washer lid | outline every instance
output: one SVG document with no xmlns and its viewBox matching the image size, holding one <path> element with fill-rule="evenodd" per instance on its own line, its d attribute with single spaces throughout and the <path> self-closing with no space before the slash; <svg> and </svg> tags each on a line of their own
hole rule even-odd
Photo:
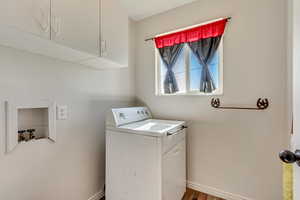
<svg viewBox="0 0 300 200">
<path fill-rule="evenodd" d="M 163 136 L 167 134 L 167 132 L 175 130 L 181 128 L 181 126 L 185 124 L 185 122 L 183 121 L 178 121 L 162 120 L 152 119 L 149 119 L 145 120 L 129 124 L 121 126 L 117 127 L 119 128 L 114 128 L 115 130 L 124 131 L 128 133 L 132 133 L 136 134 L 152 136 L 158 137 Z"/>
</svg>

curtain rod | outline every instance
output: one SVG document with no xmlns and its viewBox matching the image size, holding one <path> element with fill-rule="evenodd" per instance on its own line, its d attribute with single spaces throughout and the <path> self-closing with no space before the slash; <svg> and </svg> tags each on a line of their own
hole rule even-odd
<svg viewBox="0 0 300 200">
<path fill-rule="evenodd" d="M 154 40 L 156 38 L 154 37 L 150 38 L 145 39 L 145 42 Z M 231 17 L 226 17 L 228 18 L 224 18 L 222 19 L 227 19 L 229 21 L 233 18 Z M 202 24 L 205 25 L 205 24 L 206 23 Z M 212 19 L 211 21 L 213 21 Z M 171 30 L 170 32 L 172 32 Z M 220 19 L 221 21 L 221 18 Z"/>
</svg>

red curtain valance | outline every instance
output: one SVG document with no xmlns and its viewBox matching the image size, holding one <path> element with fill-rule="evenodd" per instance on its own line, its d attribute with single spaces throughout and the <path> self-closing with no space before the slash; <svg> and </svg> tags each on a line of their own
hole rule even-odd
<svg viewBox="0 0 300 200">
<path fill-rule="evenodd" d="M 228 19 L 222 19 L 224 20 L 217 21 L 209 24 L 201 25 L 201 26 L 182 31 L 158 37 L 155 38 L 155 43 L 157 48 L 162 48 L 167 46 L 171 46 L 182 43 L 190 42 L 194 42 L 203 39 L 214 37 L 222 36 L 224 32 Z"/>
</svg>

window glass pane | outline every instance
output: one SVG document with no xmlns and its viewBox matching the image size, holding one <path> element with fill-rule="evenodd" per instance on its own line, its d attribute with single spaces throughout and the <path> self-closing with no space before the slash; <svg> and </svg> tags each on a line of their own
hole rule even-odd
<svg viewBox="0 0 300 200">
<path fill-rule="evenodd" d="M 219 88 L 219 50 L 214 56 L 211 62 L 210 63 L 210 71 L 213 78 L 213 80 L 215 84 L 216 88 Z"/>
<path fill-rule="evenodd" d="M 190 90 L 194 90 L 199 91 L 200 87 L 200 82 L 202 70 L 203 66 L 199 63 L 198 59 L 190 49 L 189 48 L 190 54 L 189 52 L 190 71 L 189 69 L 190 83 Z M 213 78 L 215 84 L 217 89 L 219 86 L 219 52 L 217 52 L 212 60 L 209 65 L 210 65 L 210 71 Z"/>
<path fill-rule="evenodd" d="M 185 92 L 186 88 L 186 78 L 185 80 L 186 74 L 184 56 L 184 49 L 183 49 L 180 54 L 173 69 L 174 75 L 175 73 L 175 78 L 176 78 L 179 90 L 179 92 Z M 161 92 L 164 93 L 164 81 L 166 76 L 167 70 L 166 66 L 165 65 L 161 59 L 161 85 Z"/>
<path fill-rule="evenodd" d="M 190 54 L 189 53 L 190 65 L 189 69 L 190 83 L 190 90 L 199 90 L 200 84 L 201 75 L 202 71 L 202 66 L 198 61 L 197 57 L 192 53 L 190 49 L 189 48 Z"/>
</svg>

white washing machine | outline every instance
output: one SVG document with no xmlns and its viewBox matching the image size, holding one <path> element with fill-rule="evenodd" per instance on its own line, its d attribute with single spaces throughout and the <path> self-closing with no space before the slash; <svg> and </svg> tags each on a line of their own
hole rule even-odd
<svg viewBox="0 0 300 200">
<path fill-rule="evenodd" d="M 185 131 L 186 127 L 184 121 L 173 121 L 152 119 L 149 109 L 145 107 L 133 107 L 129 108 L 112 109 L 107 118 L 106 129 L 106 200 L 181 200 L 186 190 L 186 135 Z"/>
</svg>

